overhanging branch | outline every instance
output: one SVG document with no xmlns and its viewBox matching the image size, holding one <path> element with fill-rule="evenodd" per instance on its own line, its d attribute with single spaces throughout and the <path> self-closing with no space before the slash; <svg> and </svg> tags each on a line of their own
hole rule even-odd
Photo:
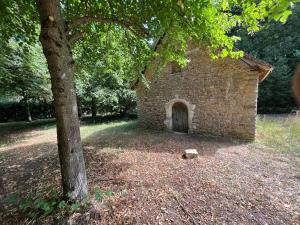
<svg viewBox="0 0 300 225">
<path fill-rule="evenodd" d="M 112 18 L 98 17 L 86 16 L 84 17 L 78 18 L 71 21 L 68 24 L 69 29 L 72 29 L 82 25 L 85 25 L 91 23 L 105 23 L 116 24 L 121 26 L 129 30 L 134 32 L 135 31 L 140 35 L 145 36 L 149 35 L 148 34 L 147 30 L 142 26 L 120 19 L 116 18 Z"/>
<path fill-rule="evenodd" d="M 80 39 L 84 37 L 84 32 L 77 32 L 75 33 L 68 38 L 69 44 L 72 44 Z"/>
</svg>

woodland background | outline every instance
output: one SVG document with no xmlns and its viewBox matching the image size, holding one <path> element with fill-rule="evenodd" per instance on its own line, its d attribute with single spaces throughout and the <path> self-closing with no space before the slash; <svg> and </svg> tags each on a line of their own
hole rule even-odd
<svg viewBox="0 0 300 225">
<path fill-rule="evenodd" d="M 109 114 L 125 115 L 124 114 L 135 114 L 136 97 L 135 93 L 130 87 L 143 68 L 143 64 L 147 58 L 147 50 L 140 54 L 135 52 L 137 48 L 130 37 L 126 38 L 128 34 L 108 25 L 102 31 L 105 35 L 90 37 L 95 40 L 88 45 L 78 41 L 74 47 L 74 56 L 77 62 L 75 76 L 79 116 L 90 115 L 94 117 L 98 114 L 104 115 Z M 0 122 L 51 118 L 55 116 L 54 111 L 50 77 L 42 50 L 39 42 L 30 45 L 23 41 L 23 36 L 17 36 L 8 42 L 0 42 Z M 297 108 L 293 95 L 291 86 L 292 78 L 300 58 L 300 5 L 296 4 L 293 12 L 284 25 L 280 22 L 271 22 L 262 30 L 254 34 L 250 34 L 242 30 L 235 31 L 243 38 L 237 44 L 238 48 L 273 65 L 274 69 L 272 73 L 265 81 L 260 84 L 258 102 L 258 113 L 288 113 Z M 124 36 L 128 41 L 124 42 Z"/>
</svg>

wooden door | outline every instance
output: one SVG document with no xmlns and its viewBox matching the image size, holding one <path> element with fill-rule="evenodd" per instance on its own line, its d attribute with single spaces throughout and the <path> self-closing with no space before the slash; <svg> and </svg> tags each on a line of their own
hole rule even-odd
<svg viewBox="0 0 300 225">
<path fill-rule="evenodd" d="M 179 103 L 175 103 L 172 108 L 172 117 L 173 131 L 179 132 L 183 132 L 187 133 L 188 131 L 188 110 L 185 104 L 178 102 Z"/>
</svg>

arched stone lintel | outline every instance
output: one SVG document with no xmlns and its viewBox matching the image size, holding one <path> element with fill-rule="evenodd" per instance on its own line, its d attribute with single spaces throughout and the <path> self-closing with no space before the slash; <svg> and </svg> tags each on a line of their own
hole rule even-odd
<svg viewBox="0 0 300 225">
<path fill-rule="evenodd" d="M 172 113 L 172 109 L 174 104 L 179 102 L 185 104 L 188 110 L 188 132 L 191 133 L 192 133 L 195 128 L 195 127 L 192 121 L 193 121 L 195 106 L 196 105 L 192 104 L 184 99 L 179 98 L 178 94 L 174 96 L 176 97 L 165 104 L 166 118 L 164 122 L 165 126 L 166 124 L 166 129 L 170 131 L 173 131 Z"/>
</svg>

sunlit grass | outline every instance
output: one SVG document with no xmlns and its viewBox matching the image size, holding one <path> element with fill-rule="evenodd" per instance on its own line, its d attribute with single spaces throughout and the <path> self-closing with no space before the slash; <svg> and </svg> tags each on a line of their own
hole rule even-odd
<svg viewBox="0 0 300 225">
<path fill-rule="evenodd" d="M 23 122 L 25 121 L 18 122 L 0 123 L 0 147 L 4 147 L 10 145 L 23 141 L 32 136 L 34 136 L 35 135 L 26 133 L 34 130 L 37 131 L 41 131 L 41 132 L 50 130 L 55 129 L 55 120 L 53 119 L 43 119 L 41 120 L 36 120 L 32 122 Z"/>
<path fill-rule="evenodd" d="M 267 117 L 258 117 L 257 124 L 257 135 L 255 145 L 262 147 L 270 148 L 277 151 L 284 152 L 290 152 L 300 157 L 300 117 L 288 117 L 284 118 L 276 117 Z M 55 132 L 55 120 L 45 121 L 38 121 L 31 123 L 22 122 L 2 124 L 0 127 L 0 148 L 26 139 L 31 135 L 35 135 L 37 133 L 26 133 L 27 131 L 34 130 L 34 132 L 45 133 L 51 133 Z M 125 121 L 123 120 L 117 120 L 110 122 L 82 123 L 81 128 L 81 137 L 84 142 L 89 136 L 98 135 L 98 132 L 105 134 L 113 134 L 134 132 L 138 132 L 136 120 Z"/>
<path fill-rule="evenodd" d="M 82 140 L 83 140 L 91 135 L 100 131 L 104 132 L 108 134 L 112 134 L 119 133 L 127 132 L 131 131 L 135 129 L 137 125 L 137 122 L 135 121 L 115 121 L 113 122 L 97 124 L 86 125 L 81 127 L 81 136 Z"/>
<path fill-rule="evenodd" d="M 26 122 L 16 122 L 10 123 L 0 124 L 0 147 L 4 147 L 20 142 L 36 135 L 44 134 L 49 133 L 55 133 L 56 125 L 55 127 L 55 122 L 52 118 L 52 120 L 38 120 L 30 123 Z M 83 122 L 80 129 L 81 131 L 81 139 L 84 140 L 88 137 L 101 131 L 102 133 L 111 134 L 127 132 L 134 130 L 136 127 L 136 121 L 132 120 L 128 121 L 120 120 L 116 120 L 111 122 L 102 122 L 90 123 L 86 124 Z"/>
<path fill-rule="evenodd" d="M 261 145 L 259 146 L 271 148 L 277 151 L 284 152 L 289 152 L 294 153 L 298 156 L 300 156 L 300 117 L 287 117 L 285 118 L 258 118 L 257 123 L 257 131 L 256 144 Z"/>
</svg>

